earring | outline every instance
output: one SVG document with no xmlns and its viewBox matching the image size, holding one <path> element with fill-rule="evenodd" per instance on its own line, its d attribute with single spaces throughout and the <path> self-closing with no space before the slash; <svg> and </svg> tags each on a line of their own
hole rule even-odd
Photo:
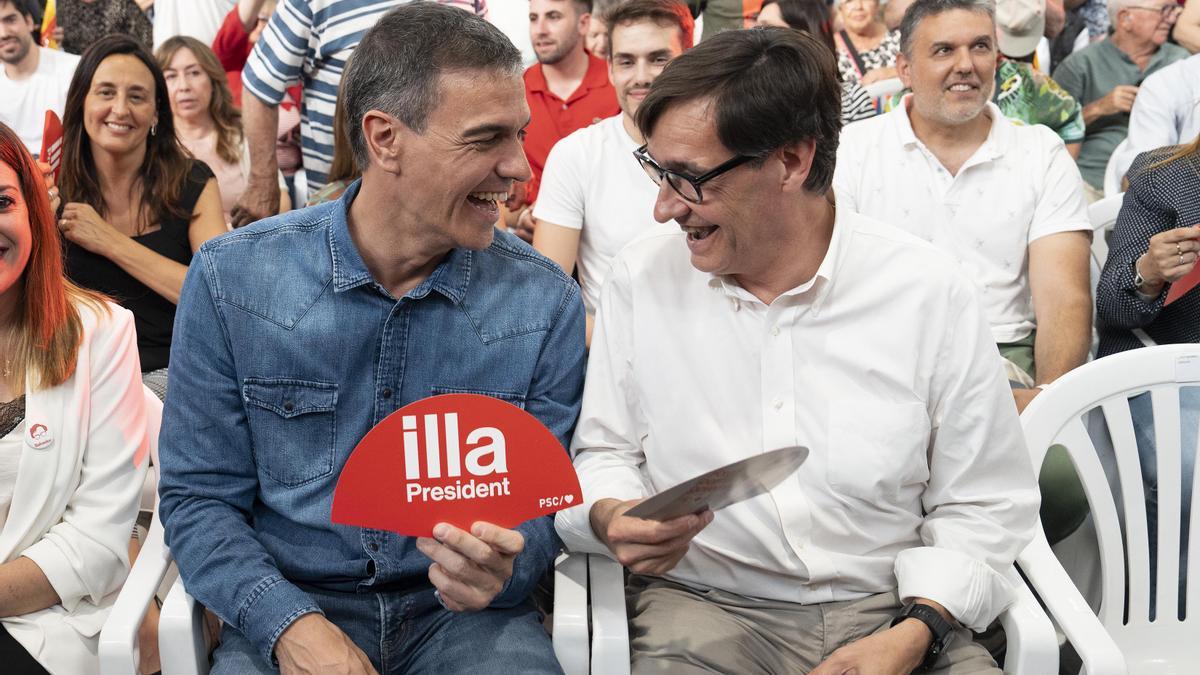
<svg viewBox="0 0 1200 675">
<path fill-rule="evenodd" d="M 155 124 L 151 126 L 150 131 L 150 135 L 153 136 L 156 134 L 157 124 Z"/>
</svg>

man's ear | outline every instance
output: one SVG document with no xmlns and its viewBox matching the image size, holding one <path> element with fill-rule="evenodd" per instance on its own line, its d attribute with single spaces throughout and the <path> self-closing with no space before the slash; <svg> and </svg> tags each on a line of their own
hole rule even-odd
<svg viewBox="0 0 1200 675">
<path fill-rule="evenodd" d="M 362 131 L 370 162 L 390 173 L 399 174 L 405 136 L 412 133 L 402 122 L 379 110 L 370 110 L 364 116 L 362 123 Z"/>
<path fill-rule="evenodd" d="M 912 67 L 912 63 L 903 52 L 899 52 L 896 57 L 895 65 L 898 77 L 906 88 L 911 89 Z"/>
<path fill-rule="evenodd" d="M 579 32 L 582 37 L 586 38 L 590 25 L 591 17 L 591 13 L 584 13 L 580 15 L 578 27 Z"/>
<path fill-rule="evenodd" d="M 816 139 L 809 139 L 785 146 L 776 151 L 779 160 L 783 166 L 783 170 L 780 187 L 784 192 L 791 193 L 802 191 L 812 168 L 815 155 Z"/>
</svg>

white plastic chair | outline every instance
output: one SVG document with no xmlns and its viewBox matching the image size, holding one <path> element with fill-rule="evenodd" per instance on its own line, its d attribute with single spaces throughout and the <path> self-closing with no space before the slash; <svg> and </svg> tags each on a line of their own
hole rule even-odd
<svg viewBox="0 0 1200 675">
<path fill-rule="evenodd" d="M 1120 159 L 1128 146 L 1128 138 L 1121 141 L 1111 154 L 1106 166 L 1103 185 L 1104 196 L 1107 198 L 1121 193 L 1123 174 L 1119 171 Z"/>
<path fill-rule="evenodd" d="M 877 81 L 863 87 L 869 97 L 873 99 L 878 99 L 886 97 L 890 97 L 903 91 L 905 87 L 899 78 L 890 78 Z"/>
<path fill-rule="evenodd" d="M 564 589 L 557 578 L 554 606 L 554 640 L 556 653 L 589 654 L 587 635 L 576 632 L 560 635 L 558 628 L 560 620 L 572 625 L 587 625 L 590 613 L 592 633 L 590 647 L 590 672 L 602 675 L 627 675 L 630 671 L 630 654 L 625 599 L 624 569 L 616 561 L 603 555 L 585 554 L 569 554 L 568 559 L 574 565 L 576 560 L 585 561 L 589 580 L 586 596 L 575 586 Z M 1007 650 L 1004 672 L 1009 675 L 1046 675 L 1058 672 L 1058 645 L 1052 624 L 1039 605 L 1036 598 L 1014 568 L 1010 568 L 1007 576 L 1018 595 L 1016 603 L 1000 616 L 1007 638 Z M 570 668 L 561 659 L 566 675 L 585 675 L 589 670 L 573 661 Z"/>
<path fill-rule="evenodd" d="M 1200 385 L 1200 345 L 1169 345 L 1132 350 L 1091 362 L 1061 377 L 1033 400 L 1021 418 L 1034 466 L 1041 466 L 1050 445 L 1065 445 L 1082 482 L 1090 506 L 1098 547 L 1101 592 L 1098 618 L 1087 605 L 1054 556 L 1041 529 L 1029 547 L 1019 555 L 1017 563 L 1081 657 L 1088 673 L 1125 673 L 1162 673 L 1194 673 L 1200 658 L 1200 533 L 1192 532 L 1188 547 L 1186 618 L 1178 619 L 1181 483 L 1179 387 Z M 1150 621 L 1150 571 L 1146 506 L 1141 469 L 1128 397 L 1151 392 L 1158 477 L 1157 616 Z M 1088 432 L 1085 415 L 1099 407 L 1110 438 L 1120 495 L 1114 495 L 1101 455 Z M 1189 476 L 1193 494 L 1197 494 L 1196 476 Z"/>
<path fill-rule="evenodd" d="M 1108 256 L 1108 238 L 1117 220 L 1123 202 L 1124 192 L 1117 193 L 1089 205 L 1088 210 L 1088 216 L 1093 228 L 1092 252 L 1102 268 Z"/>
<path fill-rule="evenodd" d="M 135 675 L 138 671 L 137 632 L 161 580 L 153 581 L 144 575 L 136 576 L 132 569 L 100 633 L 98 652 L 101 674 L 106 675 Z M 147 482 L 149 504 L 146 503 L 147 491 L 143 491 L 142 508 L 154 512 L 149 530 L 134 568 L 151 563 L 156 552 L 166 549 L 162 546 L 163 532 L 156 513 L 156 495 L 158 456 L 158 440 L 162 417 L 163 404 L 149 388 L 143 387 L 147 416 L 147 433 L 149 438 L 151 470 L 147 477 Z M 169 559 L 163 565 L 165 574 Z"/>
</svg>

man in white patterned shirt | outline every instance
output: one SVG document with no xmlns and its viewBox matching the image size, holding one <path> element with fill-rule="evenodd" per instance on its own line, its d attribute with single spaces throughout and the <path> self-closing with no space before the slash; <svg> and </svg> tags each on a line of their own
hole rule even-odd
<svg viewBox="0 0 1200 675">
<path fill-rule="evenodd" d="M 301 130 L 303 160 L 309 196 L 324 185 L 333 155 L 333 119 L 338 87 L 348 58 L 364 34 L 388 10 L 413 0 L 281 0 L 250 56 L 243 71 L 243 115 L 243 122 L 252 168 L 246 189 L 232 213 L 233 225 L 239 227 L 276 213 L 279 202 L 278 165 L 275 154 L 279 108 L 288 87 L 302 80 L 304 84 Z M 486 16 L 486 0 L 437 0 Z"/>
<path fill-rule="evenodd" d="M 637 240 L 618 253 L 603 287 L 580 420 L 571 445 L 585 503 L 558 514 L 555 526 L 568 548 L 613 556 L 633 572 L 628 590 L 634 673 L 910 672 L 925 663 L 938 673 L 999 673 L 986 651 L 971 641 L 967 628 L 982 630 L 1013 601 L 1011 563 L 1033 534 L 1038 502 L 1036 484 L 999 359 L 974 289 L 951 257 L 898 229 L 833 206 L 830 192 L 839 128 L 840 87 L 833 55 L 813 37 L 789 29 L 722 32 L 671 62 L 652 85 L 636 120 L 648 143 L 638 159 L 659 185 L 654 217 L 675 223 Z M 624 515 L 640 499 L 708 470 L 792 444 L 807 446 L 811 454 L 799 470 L 770 491 L 726 508 L 659 522 Z"/>
</svg>

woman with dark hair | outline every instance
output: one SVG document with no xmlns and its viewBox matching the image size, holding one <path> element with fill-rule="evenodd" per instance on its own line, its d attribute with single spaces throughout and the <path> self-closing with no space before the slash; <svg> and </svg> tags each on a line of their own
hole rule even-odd
<svg viewBox="0 0 1200 675">
<path fill-rule="evenodd" d="M 218 186 L 211 170 L 202 162 L 192 159 L 178 142 L 164 77 L 153 58 L 133 40 L 123 35 L 108 35 L 85 50 L 68 91 L 64 115 L 64 149 L 60 185 L 65 203 L 58 224 L 66 242 L 67 275 L 80 285 L 108 294 L 134 313 L 141 364 L 147 384 L 163 397 L 176 303 L 193 253 L 207 240 L 226 231 Z"/>
<path fill-rule="evenodd" d="M 159 66 L 162 70 L 167 87 L 178 138 L 193 157 L 205 163 L 216 175 L 222 200 L 222 210 L 226 224 L 231 222 L 230 214 L 245 188 L 250 174 L 250 160 L 242 129 L 241 113 L 235 105 L 222 65 L 210 48 L 194 38 L 187 36 L 175 36 L 164 41 L 155 54 Z M 286 187 L 280 175 L 281 191 L 280 212 L 291 209 Z"/>
<path fill-rule="evenodd" d="M 146 471 L 147 411 L 138 365 L 133 318 L 129 312 L 65 280 L 50 195 L 31 156 L 13 130 L 0 123 L 0 665 L 6 675 L 98 672 L 97 637 L 128 571 L 131 532 Z"/>
<path fill-rule="evenodd" d="M 757 26 L 772 26 L 790 28 L 811 34 L 828 47 L 832 53 L 837 54 L 828 7 L 823 0 L 765 0 L 757 19 Z M 875 104 L 864 89 L 855 80 L 843 79 L 842 84 L 842 122 L 846 124 L 875 116 L 877 112 Z"/>
</svg>

